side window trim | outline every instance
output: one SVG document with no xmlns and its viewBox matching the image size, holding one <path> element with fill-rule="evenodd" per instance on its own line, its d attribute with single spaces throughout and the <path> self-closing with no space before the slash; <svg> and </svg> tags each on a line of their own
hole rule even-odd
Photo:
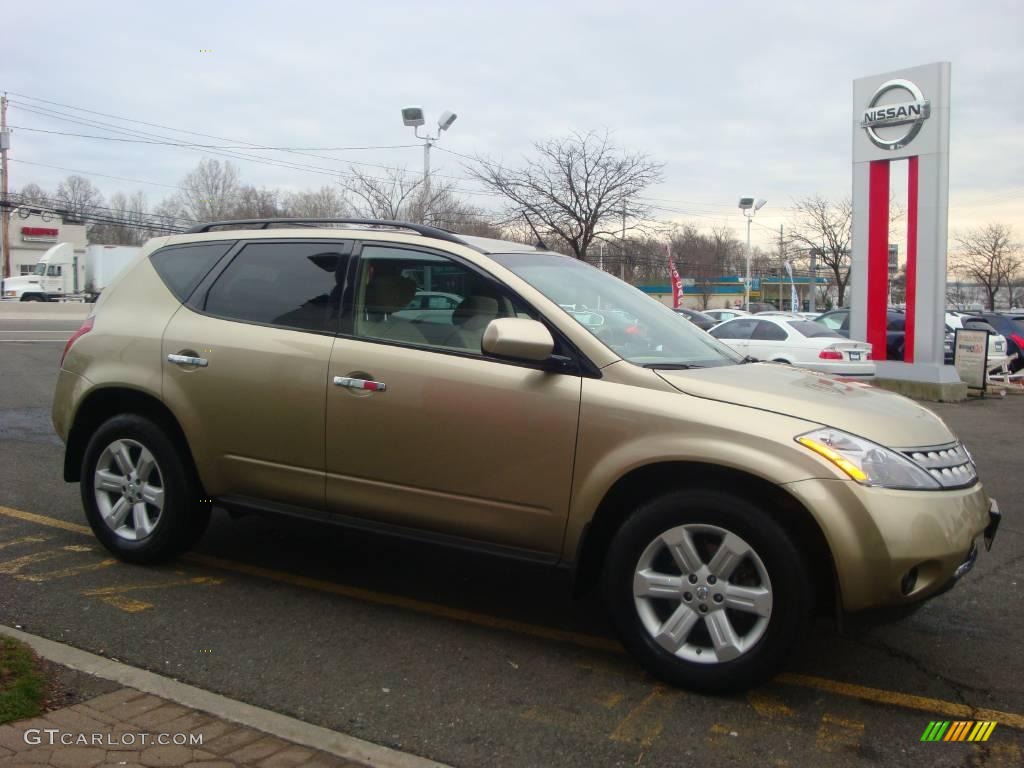
<svg viewBox="0 0 1024 768">
<path fill-rule="evenodd" d="M 533 311 L 551 333 L 557 344 L 561 343 L 571 353 L 574 370 L 568 371 L 569 375 L 591 378 L 602 378 L 599 368 L 595 365 L 533 305 L 486 270 L 454 253 L 417 244 L 379 240 L 357 240 L 354 245 L 344 286 L 342 312 L 337 335 L 342 338 L 367 343 L 401 347 L 457 356 L 506 365 L 544 370 L 548 369 L 544 365 L 513 361 L 480 354 L 401 341 L 368 338 L 356 335 L 354 331 L 355 289 L 359 272 L 363 259 L 362 251 L 365 246 L 379 246 L 419 252 L 429 255 L 447 259 L 475 273 L 509 295 L 512 300 Z"/>
</svg>

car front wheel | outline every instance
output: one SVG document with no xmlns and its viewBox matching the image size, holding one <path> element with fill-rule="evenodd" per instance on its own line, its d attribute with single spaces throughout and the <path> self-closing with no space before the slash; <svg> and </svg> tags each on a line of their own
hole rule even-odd
<svg viewBox="0 0 1024 768">
<path fill-rule="evenodd" d="M 810 592 L 804 564 L 787 533 L 772 517 L 743 498 L 717 491 L 670 492 L 637 509 L 616 533 L 609 550 L 605 571 L 605 594 L 613 624 L 624 644 L 650 672 L 674 685 L 703 692 L 723 693 L 752 687 L 776 673 L 800 635 L 810 613 Z"/>
<path fill-rule="evenodd" d="M 157 424 L 139 415 L 125 414 L 109 419 L 99 427 L 89 442 L 84 455 L 81 476 L 81 496 L 88 521 L 96 536 L 107 549 L 123 560 L 144 564 L 160 562 L 179 554 L 197 541 L 209 523 L 210 509 L 199 501 L 198 484 L 190 467 L 173 442 Z"/>
</svg>

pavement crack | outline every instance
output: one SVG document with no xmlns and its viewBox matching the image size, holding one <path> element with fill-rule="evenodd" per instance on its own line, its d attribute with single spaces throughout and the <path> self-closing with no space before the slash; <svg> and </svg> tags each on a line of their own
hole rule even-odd
<svg viewBox="0 0 1024 768">
<path fill-rule="evenodd" d="M 989 689 L 977 687 L 952 678 L 931 668 L 914 655 L 888 644 L 881 640 L 872 641 L 862 638 L 857 640 L 862 646 L 883 652 L 892 658 L 909 664 L 926 677 L 936 679 L 948 687 L 952 691 L 957 702 L 974 710 L 979 710 L 983 708 L 968 701 L 965 691 L 984 695 L 990 693 Z"/>
</svg>

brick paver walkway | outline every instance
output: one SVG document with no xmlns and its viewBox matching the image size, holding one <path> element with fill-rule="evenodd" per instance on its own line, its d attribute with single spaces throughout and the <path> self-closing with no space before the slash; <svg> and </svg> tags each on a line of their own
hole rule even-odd
<svg viewBox="0 0 1024 768">
<path fill-rule="evenodd" d="M 142 767 L 232 768 L 243 766 L 259 768 L 362 768 L 360 764 L 289 742 L 256 730 L 129 688 L 124 688 L 77 705 L 51 712 L 41 717 L 0 726 L 0 767 L 94 768 L 98 766 L 123 768 Z M 202 736 L 202 743 L 178 744 L 183 738 L 175 734 L 184 734 L 185 738 Z"/>
</svg>

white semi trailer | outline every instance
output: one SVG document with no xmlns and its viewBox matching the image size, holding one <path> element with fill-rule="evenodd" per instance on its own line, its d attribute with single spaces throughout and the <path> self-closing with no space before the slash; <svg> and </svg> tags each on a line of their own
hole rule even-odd
<svg viewBox="0 0 1024 768">
<path fill-rule="evenodd" d="M 87 245 L 85 255 L 85 285 L 79 285 L 79 256 L 75 254 L 72 244 L 65 242 L 56 244 L 44 253 L 31 274 L 7 278 L 3 281 L 2 300 L 7 301 L 95 301 L 100 293 L 140 251 L 139 246 Z"/>
</svg>

